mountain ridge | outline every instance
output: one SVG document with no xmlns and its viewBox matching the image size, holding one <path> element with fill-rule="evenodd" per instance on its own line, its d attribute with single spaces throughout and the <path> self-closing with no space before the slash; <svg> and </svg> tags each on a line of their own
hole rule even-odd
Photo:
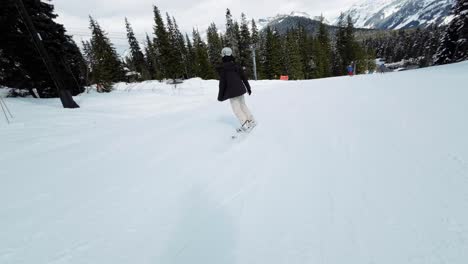
<svg viewBox="0 0 468 264">
<path fill-rule="evenodd" d="M 452 20 L 451 11 L 456 0 L 367 0 L 361 0 L 350 7 L 347 11 L 343 12 L 344 16 L 351 16 L 354 22 L 356 27 L 374 29 L 405 29 L 419 27 L 439 26 L 448 24 Z M 338 22 L 338 18 L 334 18 L 332 24 L 336 25 Z"/>
</svg>

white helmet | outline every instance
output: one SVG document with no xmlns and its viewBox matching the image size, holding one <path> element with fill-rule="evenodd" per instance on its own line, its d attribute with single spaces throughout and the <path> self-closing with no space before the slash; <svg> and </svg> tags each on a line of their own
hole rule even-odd
<svg viewBox="0 0 468 264">
<path fill-rule="evenodd" d="M 227 47 L 226 47 L 224 48 L 223 48 L 221 53 L 222 57 L 228 56 L 232 56 L 233 52 L 231 48 Z"/>
</svg>

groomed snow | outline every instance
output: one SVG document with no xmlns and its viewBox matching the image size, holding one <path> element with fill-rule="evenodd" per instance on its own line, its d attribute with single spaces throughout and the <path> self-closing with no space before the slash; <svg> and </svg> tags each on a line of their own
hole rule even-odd
<svg viewBox="0 0 468 264">
<path fill-rule="evenodd" d="M 111 94 L 88 93 L 75 98 L 82 108 L 73 110 L 62 109 L 58 99 L 4 99 L 16 117 L 10 126 L 0 118 L 0 264 L 130 263 L 199 264 L 250 263 L 399 264 L 468 263 L 468 88 L 468 62 L 451 65 L 397 73 L 293 82 L 270 81 L 252 82 L 254 95 L 247 100 L 260 125 L 242 141 L 233 141 L 230 137 L 237 125 L 228 104 L 216 102 L 217 82 L 193 79 L 174 90 L 169 86 L 152 82 L 129 86 L 121 83 Z"/>
</svg>

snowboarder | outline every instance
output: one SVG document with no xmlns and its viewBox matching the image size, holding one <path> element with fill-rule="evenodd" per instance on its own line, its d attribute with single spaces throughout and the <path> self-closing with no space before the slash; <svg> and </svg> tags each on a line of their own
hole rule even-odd
<svg viewBox="0 0 468 264">
<path fill-rule="evenodd" d="M 229 99 L 233 111 L 237 118 L 238 118 L 241 125 L 241 130 L 247 131 L 254 127 L 256 123 L 250 111 L 245 103 L 244 93 L 251 95 L 251 88 L 243 70 L 234 60 L 232 49 L 228 47 L 222 49 L 222 65 L 217 68 L 220 77 L 219 86 L 218 101 L 222 102 Z"/>
<path fill-rule="evenodd" d="M 354 74 L 354 68 L 350 63 L 350 66 L 349 64 L 347 68 L 348 74 L 349 76 L 353 76 Z"/>
<path fill-rule="evenodd" d="M 382 73 L 382 74 L 386 72 L 386 68 L 385 64 L 382 63 L 379 67 L 380 73 Z"/>
</svg>

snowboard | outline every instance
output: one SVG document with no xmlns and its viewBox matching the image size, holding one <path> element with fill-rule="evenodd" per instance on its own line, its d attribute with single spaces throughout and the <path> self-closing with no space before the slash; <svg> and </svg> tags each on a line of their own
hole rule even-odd
<svg viewBox="0 0 468 264">
<path fill-rule="evenodd" d="M 241 127 L 237 129 L 236 128 L 236 132 L 232 137 L 233 140 L 243 138 L 249 134 L 257 125 L 256 123 L 255 125 L 249 128 L 250 129 L 245 129 L 242 127 Z"/>
</svg>

